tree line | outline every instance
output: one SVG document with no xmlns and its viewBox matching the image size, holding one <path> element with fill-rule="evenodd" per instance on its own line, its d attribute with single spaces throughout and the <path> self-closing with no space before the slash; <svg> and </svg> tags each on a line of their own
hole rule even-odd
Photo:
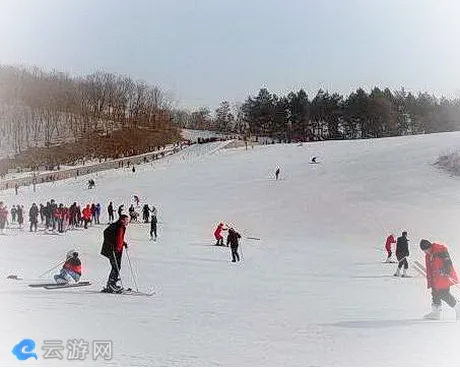
<svg viewBox="0 0 460 368">
<path fill-rule="evenodd" d="M 205 129 L 249 135 L 267 136 L 285 141 L 300 140 L 304 141 L 313 140 L 373 138 L 413 134 L 453 131 L 459 129 L 460 99 L 439 98 L 426 92 L 415 95 L 402 89 L 394 91 L 374 87 L 369 93 L 360 88 L 345 97 L 341 94 L 320 90 L 311 100 L 303 89 L 281 96 L 271 93 L 265 88 L 260 89 L 256 96 L 249 96 L 244 103 L 231 107 L 228 101 L 223 101 L 212 116 L 209 109 L 202 108 L 192 112 L 177 110 L 172 113 L 182 127 Z"/>
<path fill-rule="evenodd" d="M 31 165 L 48 163 L 53 160 L 57 163 L 66 163 L 80 159 L 90 159 L 96 157 L 113 158 L 142 153 L 154 147 L 174 142 L 180 139 L 179 131 L 172 121 L 170 98 L 157 87 L 149 85 L 142 81 L 134 81 L 129 77 L 103 72 L 98 72 L 82 77 L 70 77 L 67 73 L 55 72 L 46 72 L 38 68 L 31 68 L 0 65 L 0 150 L 15 155 L 16 162 L 27 156 L 29 160 L 34 160 Z M 2 160 L 1 166 L 11 166 L 11 160 Z"/>
</svg>

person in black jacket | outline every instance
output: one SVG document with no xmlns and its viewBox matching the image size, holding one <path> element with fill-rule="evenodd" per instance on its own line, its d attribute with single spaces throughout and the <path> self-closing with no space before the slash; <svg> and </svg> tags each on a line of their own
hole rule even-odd
<svg viewBox="0 0 460 368">
<path fill-rule="evenodd" d="M 155 214 L 152 214 L 151 221 L 150 236 L 150 240 L 152 240 L 156 241 L 157 239 L 157 218 Z"/>
<path fill-rule="evenodd" d="M 232 258 L 232 262 L 240 261 L 240 258 L 238 252 L 239 241 L 237 240 L 241 238 L 241 235 L 232 228 L 229 228 L 228 232 L 227 241 L 227 247 L 230 243 Z"/>
<path fill-rule="evenodd" d="M 33 203 L 29 211 L 30 230 L 30 232 L 34 231 L 36 232 L 37 231 L 37 227 L 38 221 L 39 210 L 36 204 L 34 203 Z"/>
<path fill-rule="evenodd" d="M 400 272 L 402 267 L 404 266 L 403 272 L 401 276 L 406 277 L 407 276 L 406 271 L 408 268 L 408 263 L 407 258 L 409 255 L 409 249 L 408 244 L 407 233 L 408 232 L 404 231 L 401 237 L 398 237 L 396 245 L 396 256 L 399 263 L 396 271 L 394 275 L 395 276 L 400 276 Z"/>
<path fill-rule="evenodd" d="M 104 237 L 101 254 L 109 259 L 111 267 L 111 271 L 109 277 L 106 288 L 101 291 L 110 293 L 117 292 L 121 292 L 122 287 L 117 285 L 117 281 L 119 281 L 123 248 L 128 246 L 124 239 L 125 231 L 129 221 L 127 215 L 121 215 L 118 221 L 108 226 L 103 233 Z"/>
<path fill-rule="evenodd" d="M 114 219 L 114 210 L 112 202 L 110 202 L 107 209 L 109 218 L 109 222 L 110 224 L 113 223 Z"/>
</svg>

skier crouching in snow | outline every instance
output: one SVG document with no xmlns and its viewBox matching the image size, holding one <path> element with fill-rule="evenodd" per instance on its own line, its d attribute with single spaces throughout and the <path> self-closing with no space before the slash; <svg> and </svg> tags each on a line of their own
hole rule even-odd
<svg viewBox="0 0 460 368">
<path fill-rule="evenodd" d="M 81 275 L 81 261 L 78 256 L 80 256 L 76 250 L 69 250 L 66 255 L 66 260 L 59 274 L 54 276 L 55 282 L 61 284 L 65 284 L 73 282 L 79 282 Z"/>
<path fill-rule="evenodd" d="M 400 272 L 402 267 L 404 266 L 403 272 L 401 276 L 403 277 L 407 277 L 407 276 L 406 272 L 408 268 L 408 264 L 407 257 L 409 257 L 409 251 L 408 244 L 407 233 L 405 230 L 400 238 L 399 236 L 396 243 L 396 256 L 399 263 L 396 271 L 394 275 L 395 276 L 400 276 Z"/>
<path fill-rule="evenodd" d="M 109 259 L 111 267 L 111 272 L 110 272 L 106 288 L 102 291 L 112 293 L 121 292 L 123 287 L 116 285 L 120 278 L 120 273 L 123 248 L 128 246 L 124 239 L 126 228 L 129 222 L 127 215 L 121 215 L 118 221 L 110 225 L 105 229 L 103 234 L 104 238 L 102 247 L 101 254 Z"/>
<path fill-rule="evenodd" d="M 455 308 L 456 314 L 456 319 L 460 321 L 460 303 L 454 298 L 450 292 L 450 286 L 458 283 L 458 279 L 446 246 L 438 243 L 431 243 L 430 241 L 423 239 L 420 243 L 420 247 L 425 253 L 426 272 L 427 282 L 427 288 L 432 290 L 432 311 L 424 316 L 425 319 L 440 319 L 441 307 L 441 302 L 442 300 L 447 303 L 450 307 Z"/>
<path fill-rule="evenodd" d="M 232 262 L 240 261 L 240 258 L 238 252 L 239 241 L 237 240 L 241 238 L 241 235 L 232 228 L 231 227 L 228 231 L 227 242 L 227 247 L 230 243 L 232 258 Z"/>
<path fill-rule="evenodd" d="M 390 234 L 387 238 L 386 240 L 385 249 L 387 251 L 387 255 L 388 255 L 386 260 L 385 263 L 395 263 L 391 261 L 392 253 L 391 248 L 392 244 L 396 243 L 395 239 L 393 234 Z"/>
<path fill-rule="evenodd" d="M 224 239 L 221 233 L 226 230 L 223 223 L 219 223 L 214 233 L 214 236 L 216 240 L 216 246 L 224 246 Z"/>
</svg>

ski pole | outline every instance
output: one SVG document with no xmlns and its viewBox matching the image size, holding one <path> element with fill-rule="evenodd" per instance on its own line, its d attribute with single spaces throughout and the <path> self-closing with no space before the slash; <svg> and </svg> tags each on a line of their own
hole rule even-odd
<svg viewBox="0 0 460 368">
<path fill-rule="evenodd" d="M 44 276 L 50 272 L 54 270 L 59 267 L 59 266 L 65 262 L 65 261 L 60 260 L 59 262 L 54 265 L 49 269 L 40 275 L 39 278 L 40 278 Z"/>
<path fill-rule="evenodd" d="M 118 265 L 115 253 L 115 251 L 112 251 L 113 259 L 113 261 L 116 267 L 118 275 L 118 279 L 119 278 L 122 289 L 124 289 L 124 288 L 121 276 L 120 269 Z"/>
<path fill-rule="evenodd" d="M 248 238 L 246 239 L 257 240 L 262 240 L 260 238 L 256 237 L 249 236 L 245 238 Z"/>
<path fill-rule="evenodd" d="M 129 265 L 133 281 L 137 292 L 139 291 L 136 280 L 133 270 L 132 264 L 130 258 L 129 253 L 127 248 L 125 248 L 125 252 L 126 252 Z"/>
</svg>

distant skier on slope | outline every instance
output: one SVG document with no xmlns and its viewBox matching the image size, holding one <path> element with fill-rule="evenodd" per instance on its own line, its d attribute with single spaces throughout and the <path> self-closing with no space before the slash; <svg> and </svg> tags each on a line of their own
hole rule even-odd
<svg viewBox="0 0 460 368">
<path fill-rule="evenodd" d="M 391 258 L 392 256 L 392 250 L 391 247 L 393 246 L 391 245 L 396 243 L 394 236 L 392 233 L 387 237 L 385 245 L 385 249 L 387 252 L 387 258 L 385 262 L 386 263 L 394 263 Z"/>
<path fill-rule="evenodd" d="M 120 273 L 123 250 L 127 245 L 124 239 L 126 228 L 129 222 L 127 215 L 121 215 L 118 221 L 108 226 L 103 233 L 103 244 L 101 250 L 101 254 L 109 259 L 111 269 L 106 287 L 102 292 L 115 293 L 122 291 L 122 287 L 116 284 L 120 279 Z"/>
<path fill-rule="evenodd" d="M 150 214 L 151 211 L 148 204 L 145 204 L 142 209 L 143 219 L 144 223 L 148 223 L 149 222 Z"/>
<path fill-rule="evenodd" d="M 278 167 L 275 172 L 275 179 L 278 180 L 279 179 L 280 169 L 279 167 Z"/>
<path fill-rule="evenodd" d="M 152 214 L 151 219 L 150 236 L 150 240 L 152 240 L 156 241 L 157 239 L 157 219 L 156 214 Z"/>
<path fill-rule="evenodd" d="M 396 271 L 394 275 L 395 276 L 400 276 L 400 272 L 402 267 L 404 266 L 403 272 L 401 276 L 403 277 L 407 277 L 406 270 L 407 272 L 408 267 L 408 263 L 407 258 L 409 255 L 408 241 L 407 237 L 407 233 L 406 231 L 402 232 L 402 233 L 401 237 L 398 237 L 396 245 L 396 256 L 399 263 Z"/>
<path fill-rule="evenodd" d="M 136 207 L 139 207 L 139 204 L 140 200 L 138 196 L 136 195 L 134 195 L 133 197 L 135 204 L 136 202 Z"/>
<path fill-rule="evenodd" d="M 224 228 L 224 224 L 223 223 L 219 223 L 219 224 L 214 232 L 214 236 L 216 240 L 216 246 L 224 246 L 224 239 L 222 235 L 222 231 L 228 230 Z"/>
<path fill-rule="evenodd" d="M 232 262 L 240 261 L 240 257 L 238 253 L 239 240 L 242 236 L 232 228 L 229 228 L 228 232 L 227 241 L 227 247 L 229 244 L 231 248 Z"/>
<path fill-rule="evenodd" d="M 429 241 L 424 239 L 420 241 L 420 247 L 425 253 L 426 272 L 427 282 L 427 288 L 432 290 L 432 311 L 424 316 L 425 319 L 440 319 L 441 309 L 441 301 L 446 302 L 450 307 L 455 308 L 456 315 L 456 319 L 460 321 L 460 303 L 454 298 L 450 292 L 450 286 L 458 284 L 458 279 L 449 254 L 447 247 L 439 243 L 432 243 Z"/>
<path fill-rule="evenodd" d="M 69 250 L 66 255 L 66 260 L 59 274 L 54 276 L 55 282 L 61 284 L 65 284 L 73 282 L 79 282 L 82 272 L 81 265 L 81 261 L 79 258 L 79 253 L 75 250 Z"/>
</svg>

